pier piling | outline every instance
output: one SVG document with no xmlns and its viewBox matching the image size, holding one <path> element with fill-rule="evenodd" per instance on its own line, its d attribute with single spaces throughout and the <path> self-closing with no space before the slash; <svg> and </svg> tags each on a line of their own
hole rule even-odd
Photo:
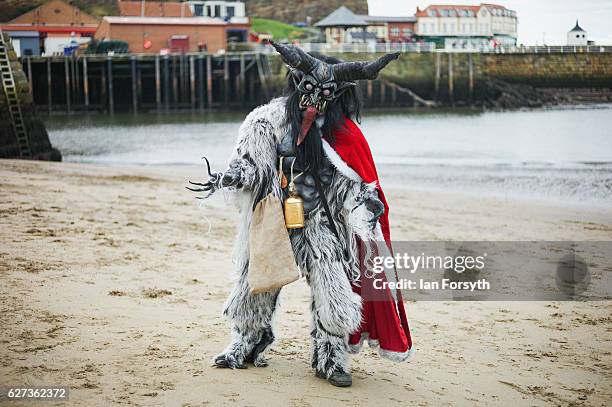
<svg viewBox="0 0 612 407">
<path fill-rule="evenodd" d="M 108 93 L 107 91 L 109 113 L 112 115 L 114 114 L 114 98 L 113 77 L 112 64 L 112 60 L 109 56 L 107 59 L 107 73 L 106 78 L 107 76 Z"/>
<path fill-rule="evenodd" d="M 245 77 L 245 57 L 244 53 L 241 53 L 239 58 L 239 90 L 241 105 L 245 105 L 246 100 Z"/>
<path fill-rule="evenodd" d="M 437 102 L 439 99 L 440 82 L 441 74 L 441 55 L 440 53 L 436 53 L 435 64 L 435 74 L 434 87 L 435 101 Z"/>
<path fill-rule="evenodd" d="M 198 85 L 199 105 L 200 110 L 203 110 L 205 108 L 204 79 L 204 59 L 203 55 L 198 55 L 198 77 L 197 81 Z"/>
<path fill-rule="evenodd" d="M 229 60 L 227 54 L 225 54 L 223 60 L 223 78 L 224 88 L 223 86 L 224 94 L 224 102 L 226 105 L 229 101 L 230 84 L 229 77 Z"/>
<path fill-rule="evenodd" d="M 159 111 L 161 108 L 161 89 L 160 66 L 160 62 L 159 57 L 157 54 L 155 57 L 154 67 L 155 71 L 155 93 L 156 109 Z"/>
<path fill-rule="evenodd" d="M 47 62 L 46 66 L 47 66 L 47 95 L 48 111 L 50 115 L 52 112 L 52 105 L 53 101 L 52 94 L 52 69 L 51 60 L 50 58 L 45 62 Z"/>
<path fill-rule="evenodd" d="M 29 88 L 29 92 L 32 97 L 33 93 L 33 83 L 32 70 L 31 59 L 29 56 L 27 59 L 27 72 L 28 80 L 30 84 Z"/>
<path fill-rule="evenodd" d="M 196 109 L 196 84 L 195 69 L 194 56 L 190 56 L 189 59 L 189 67 L 190 89 L 190 99 L 192 111 Z"/>
<path fill-rule="evenodd" d="M 137 87 L 138 82 L 137 75 L 137 62 L 135 56 L 130 57 L 131 72 L 132 92 L 132 109 L 133 113 L 138 113 L 138 91 Z"/>
<path fill-rule="evenodd" d="M 170 76 L 169 78 L 170 72 L 169 74 L 170 67 L 169 58 L 166 54 L 164 57 L 164 76 L 163 80 L 164 96 L 164 108 L 166 111 L 169 110 L 170 96 Z"/>
<path fill-rule="evenodd" d="M 212 56 L 207 54 L 206 59 L 206 82 L 207 100 L 207 104 L 208 108 L 211 108 L 213 103 L 213 95 L 212 88 L 213 84 L 212 71 Z"/>
<path fill-rule="evenodd" d="M 454 104 L 454 81 L 453 60 L 453 55 L 452 53 L 448 53 L 448 84 L 449 98 L 451 105 Z"/>
<path fill-rule="evenodd" d="M 90 99 L 89 96 L 89 79 L 88 68 L 87 57 L 83 57 L 82 63 L 83 75 L 83 92 L 85 111 L 89 110 Z"/>
<path fill-rule="evenodd" d="M 71 98 L 70 93 L 71 95 L 70 80 L 70 74 L 69 61 L 66 57 L 64 60 L 65 82 L 66 104 L 66 109 L 68 113 L 71 113 Z"/>
<path fill-rule="evenodd" d="M 473 54 L 469 52 L 468 57 L 468 82 L 469 98 L 472 103 L 474 99 L 474 73 L 473 58 Z"/>
</svg>

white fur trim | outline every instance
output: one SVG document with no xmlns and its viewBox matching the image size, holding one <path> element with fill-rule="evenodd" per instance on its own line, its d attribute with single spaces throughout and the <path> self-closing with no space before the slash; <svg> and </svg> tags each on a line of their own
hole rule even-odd
<svg viewBox="0 0 612 407">
<path fill-rule="evenodd" d="M 322 143 L 324 151 L 332 164 L 338 171 L 350 179 L 356 182 L 362 182 L 361 177 L 351 168 L 344 162 L 338 154 L 333 148 L 327 141 L 323 139 Z"/>
<path fill-rule="evenodd" d="M 398 362 L 410 361 L 414 356 L 416 352 L 416 348 L 413 346 L 404 352 L 398 352 L 387 350 L 381 348 L 378 340 L 372 339 L 369 338 L 369 333 L 364 331 L 361 335 L 360 340 L 357 344 L 349 344 L 348 348 L 350 353 L 355 354 L 359 353 L 362 347 L 364 342 L 367 340 L 369 347 L 373 349 L 377 349 L 380 356 L 393 361 Z"/>
</svg>

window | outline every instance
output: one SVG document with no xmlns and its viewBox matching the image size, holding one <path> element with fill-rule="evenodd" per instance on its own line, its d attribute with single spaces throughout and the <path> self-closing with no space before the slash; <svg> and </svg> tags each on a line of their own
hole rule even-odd
<svg viewBox="0 0 612 407">
<path fill-rule="evenodd" d="M 227 6 L 226 9 L 226 16 L 229 18 L 231 18 L 235 16 L 235 7 L 231 6 Z"/>
<path fill-rule="evenodd" d="M 443 25 L 443 32 L 446 33 L 447 31 L 447 25 L 445 22 Z"/>
<path fill-rule="evenodd" d="M 215 5 L 214 8 L 215 13 L 215 17 L 220 17 L 222 16 L 221 11 L 221 6 L 219 5 Z"/>
<path fill-rule="evenodd" d="M 390 30 L 391 31 L 391 35 L 394 36 L 399 36 L 400 32 L 400 29 L 396 27 L 395 27 Z"/>
<path fill-rule="evenodd" d="M 195 16 L 203 16 L 204 14 L 204 6 L 201 4 L 195 4 L 194 6 L 194 10 L 193 12 Z"/>
<path fill-rule="evenodd" d="M 212 17 L 212 9 L 210 5 L 207 5 L 206 8 L 206 16 Z"/>
<path fill-rule="evenodd" d="M 576 35 L 576 38 L 580 38 L 580 35 Z"/>
<path fill-rule="evenodd" d="M 412 30 L 409 28 L 403 28 L 403 30 L 402 31 L 404 36 L 410 36 L 412 34 Z"/>
</svg>

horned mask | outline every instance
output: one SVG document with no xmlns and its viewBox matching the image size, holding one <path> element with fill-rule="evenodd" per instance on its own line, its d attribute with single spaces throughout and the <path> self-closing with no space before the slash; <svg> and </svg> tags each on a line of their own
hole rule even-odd
<svg viewBox="0 0 612 407">
<path fill-rule="evenodd" d="M 399 57 L 399 53 L 387 54 L 373 61 L 345 62 L 334 64 L 329 64 L 314 57 L 296 46 L 279 44 L 271 41 L 271 43 L 281 56 L 282 60 L 288 65 L 291 70 L 298 89 L 301 94 L 300 101 L 300 108 L 305 109 L 310 106 L 315 107 L 320 114 L 324 113 L 328 104 L 350 86 L 355 86 L 355 80 L 372 80 L 376 78 L 381 70 L 388 64 Z"/>
</svg>

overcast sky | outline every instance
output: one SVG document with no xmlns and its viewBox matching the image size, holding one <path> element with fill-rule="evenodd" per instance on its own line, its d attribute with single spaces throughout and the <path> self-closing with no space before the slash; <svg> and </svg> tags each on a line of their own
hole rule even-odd
<svg viewBox="0 0 612 407">
<path fill-rule="evenodd" d="M 516 11 L 518 15 L 518 42 L 527 45 L 542 44 L 544 37 L 547 45 L 565 45 L 567 32 L 574 27 L 577 18 L 581 27 L 587 31 L 589 39 L 594 40 L 598 44 L 612 45 L 612 0 L 510 0 L 482 1 L 460 0 L 425 0 L 421 1 L 407 0 L 368 0 L 370 14 L 395 16 L 404 15 L 413 15 L 417 6 L 424 8 L 431 4 L 448 4 L 477 5 L 483 2 L 499 4 Z"/>
</svg>

